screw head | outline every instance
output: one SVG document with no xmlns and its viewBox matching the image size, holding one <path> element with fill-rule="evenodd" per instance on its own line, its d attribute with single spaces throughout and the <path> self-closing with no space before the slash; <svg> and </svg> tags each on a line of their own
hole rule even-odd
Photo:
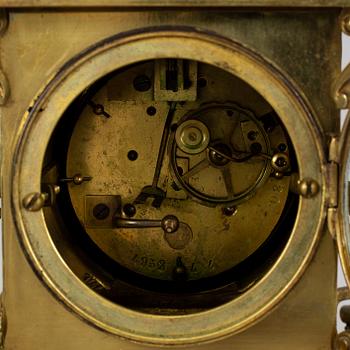
<svg viewBox="0 0 350 350">
<path fill-rule="evenodd" d="M 110 209 L 107 205 L 103 203 L 98 203 L 93 209 L 93 213 L 94 217 L 98 220 L 104 220 L 108 217 L 110 213 Z"/>
<path fill-rule="evenodd" d="M 275 154 L 274 154 L 271 160 L 271 164 L 274 169 L 278 172 L 282 172 L 287 170 L 289 166 L 289 156 L 283 153 L 277 153 Z"/>
<path fill-rule="evenodd" d="M 177 145 L 180 149 L 186 153 L 191 154 L 196 154 L 200 153 L 206 149 L 209 143 L 210 137 L 209 131 L 205 124 L 198 120 L 190 119 L 178 125 L 175 134 L 175 138 Z"/>
<path fill-rule="evenodd" d="M 237 207 L 235 206 L 230 206 L 228 207 L 224 207 L 222 210 L 223 214 L 226 216 L 231 216 L 237 213 Z"/>
<path fill-rule="evenodd" d="M 75 185 L 79 185 L 83 183 L 84 179 L 82 175 L 81 174 L 77 174 L 73 176 L 73 182 Z"/>
<path fill-rule="evenodd" d="M 161 222 L 161 226 L 165 233 L 173 233 L 177 231 L 179 227 L 179 221 L 177 217 L 173 215 L 168 215 L 164 217 Z"/>
<path fill-rule="evenodd" d="M 348 107 L 349 103 L 349 99 L 347 95 L 348 94 L 346 94 L 342 92 L 337 92 L 335 96 L 335 100 L 336 106 L 338 109 L 346 109 Z"/>
<path fill-rule="evenodd" d="M 132 204 L 128 203 L 123 206 L 123 212 L 124 212 L 126 216 L 131 217 L 135 216 L 136 212 L 136 209 L 134 205 Z"/>
<path fill-rule="evenodd" d="M 183 144 L 187 147 L 192 148 L 196 148 L 201 145 L 202 140 L 203 136 L 201 132 L 198 128 L 194 127 L 183 128 L 180 138 Z"/>
<path fill-rule="evenodd" d="M 150 78 L 146 75 L 139 75 L 134 79 L 133 84 L 135 90 L 140 92 L 144 92 L 149 90 L 151 88 L 152 84 Z"/>
<path fill-rule="evenodd" d="M 30 193 L 23 198 L 22 203 L 23 206 L 26 210 L 31 211 L 38 211 L 44 207 L 46 200 L 46 195 L 42 193 L 36 192 L 32 192 L 34 193 Z"/>
<path fill-rule="evenodd" d="M 213 145 L 213 149 L 212 149 L 208 152 L 208 156 L 211 163 L 215 166 L 219 167 L 227 165 L 230 161 L 227 157 L 231 157 L 232 156 L 232 152 L 230 147 L 226 144 L 222 143 L 217 143 Z M 222 156 L 221 154 L 228 156 L 226 157 Z"/>
<path fill-rule="evenodd" d="M 100 104 L 98 104 L 94 106 L 94 113 L 98 115 L 102 115 L 104 112 L 104 107 Z"/>
</svg>

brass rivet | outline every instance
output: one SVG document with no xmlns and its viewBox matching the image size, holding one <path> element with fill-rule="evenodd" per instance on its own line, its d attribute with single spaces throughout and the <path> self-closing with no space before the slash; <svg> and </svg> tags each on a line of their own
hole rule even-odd
<svg viewBox="0 0 350 350">
<path fill-rule="evenodd" d="M 349 103 L 349 99 L 347 95 L 344 93 L 340 92 L 340 93 L 338 92 L 335 97 L 335 99 L 336 105 L 338 109 L 345 109 L 347 108 Z"/>
<path fill-rule="evenodd" d="M 81 174 L 78 174 L 74 175 L 73 179 L 73 183 L 77 185 L 79 185 L 83 183 L 84 179 L 82 175 Z"/>
<path fill-rule="evenodd" d="M 298 191 L 300 195 L 306 198 L 310 198 L 315 196 L 319 191 L 320 186 L 319 185 L 315 180 L 311 179 L 303 179 L 298 182 Z"/>
</svg>

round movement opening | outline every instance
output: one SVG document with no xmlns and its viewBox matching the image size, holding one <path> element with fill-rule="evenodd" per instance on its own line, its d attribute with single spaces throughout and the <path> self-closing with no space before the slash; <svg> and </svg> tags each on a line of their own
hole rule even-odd
<svg viewBox="0 0 350 350">
<path fill-rule="evenodd" d="M 42 175 L 42 184 L 59 187 L 60 191 L 52 205 L 44 208 L 44 215 L 54 241 L 68 265 L 83 282 L 97 293 L 120 305 L 146 313 L 171 315 L 194 313 L 218 306 L 234 299 L 256 284 L 278 258 L 292 231 L 298 207 L 298 196 L 290 192 L 291 173 L 299 173 L 294 150 L 280 118 L 267 101 L 250 86 L 235 76 L 217 67 L 197 61 L 171 58 L 160 60 L 150 60 L 128 66 L 108 74 L 82 92 L 66 110 L 52 135 L 46 152 Z"/>
</svg>

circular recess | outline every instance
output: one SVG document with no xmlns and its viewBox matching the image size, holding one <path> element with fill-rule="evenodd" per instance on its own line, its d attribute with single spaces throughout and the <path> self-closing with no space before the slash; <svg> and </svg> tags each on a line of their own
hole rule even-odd
<svg viewBox="0 0 350 350">
<path fill-rule="evenodd" d="M 134 78 L 133 85 L 135 90 L 140 92 L 144 92 L 149 91 L 152 85 L 151 79 L 146 75 L 140 75 Z"/>
<path fill-rule="evenodd" d="M 138 156 L 138 152 L 134 150 L 130 150 L 127 155 L 127 156 L 130 161 L 133 161 L 137 160 Z"/>
<path fill-rule="evenodd" d="M 149 116 L 153 116 L 155 115 L 157 111 L 155 107 L 151 106 L 149 106 L 146 111 Z"/>
<path fill-rule="evenodd" d="M 79 221 L 81 234 L 88 236 L 111 261 L 127 269 L 128 282 L 143 289 L 145 302 L 131 303 L 139 294 L 129 285 L 128 298 L 120 294 L 120 289 L 112 288 L 103 295 L 137 310 L 145 310 L 149 313 L 186 314 L 202 311 L 224 304 L 240 295 L 240 291 L 253 286 L 272 264 L 272 258 L 288 239 L 297 204 L 288 209 L 295 198 L 289 195 L 290 176 L 281 170 L 281 178 L 271 177 L 270 154 L 282 141 L 290 143 L 280 121 L 273 134 L 267 135 L 260 120 L 271 117 L 278 118 L 266 101 L 253 89 L 240 80 L 217 67 L 196 61 L 188 62 L 208 78 L 214 88 L 207 91 L 205 96 L 198 95 L 195 100 L 176 104 L 171 120 L 167 123 L 170 106 L 169 101 L 153 101 L 160 113 L 151 119 L 143 113 L 145 104 L 152 100 L 154 96 L 141 97 L 132 88 L 122 96 L 109 93 L 116 86 L 124 86 L 137 71 L 150 72 L 163 61 L 148 60 L 113 73 L 104 85 L 97 81 L 98 90 L 90 89 L 93 100 L 98 100 L 111 115 L 108 121 L 103 122 L 88 108 L 74 104 L 73 111 L 81 110 L 73 129 L 66 123 L 74 118 L 68 110 L 57 128 L 67 135 L 71 133 L 69 144 L 47 152 L 50 165 L 58 163 L 58 169 L 66 169 L 66 174 L 87 173 L 92 180 L 82 186 L 68 186 L 67 191 L 61 190 L 60 201 L 66 209 L 66 202 L 72 202 L 71 216 L 56 207 L 56 212 L 62 212 L 62 221 L 69 222 L 75 217 Z M 115 221 L 108 226 L 105 221 L 91 221 L 90 203 L 103 198 L 108 202 L 115 197 L 124 211 L 115 208 Z M 176 231 L 165 234 L 161 224 L 162 220 L 170 215 L 177 217 L 182 223 Z M 124 156 L 131 144 L 136 149 L 142 149 L 144 156 L 131 166 Z M 158 289 L 162 307 L 156 302 L 150 302 L 149 289 Z M 160 172 L 154 181 L 160 149 L 168 149 L 162 156 Z M 60 151 L 67 156 L 64 163 L 49 156 Z M 251 147 L 255 141 L 261 143 L 259 152 L 251 153 Z M 136 212 L 131 221 L 127 206 L 131 202 Z M 181 258 L 182 284 L 175 273 Z M 218 95 L 225 101 L 235 98 L 235 103 L 214 102 Z M 55 132 L 51 144 L 56 145 L 62 136 Z M 108 273 L 119 279 L 118 265 Z M 248 136 L 253 130 L 256 139 L 250 140 Z M 284 156 L 294 158 L 292 150 Z M 239 210 L 232 212 L 234 205 L 239 205 Z M 162 137 L 165 133 L 169 133 L 167 141 Z M 191 306 L 198 297 L 195 309 Z M 140 276 L 150 279 L 142 282 Z M 246 105 L 250 110 L 237 107 Z M 293 165 L 293 171 L 297 171 L 297 166 Z M 67 259 L 67 265 L 74 265 Z"/>
<path fill-rule="evenodd" d="M 202 152 L 208 147 L 210 140 L 210 136 L 209 131 L 205 124 L 197 120 L 188 120 L 180 124 L 176 131 L 175 137 L 177 145 L 183 152 L 191 154 L 197 154 Z"/>
</svg>

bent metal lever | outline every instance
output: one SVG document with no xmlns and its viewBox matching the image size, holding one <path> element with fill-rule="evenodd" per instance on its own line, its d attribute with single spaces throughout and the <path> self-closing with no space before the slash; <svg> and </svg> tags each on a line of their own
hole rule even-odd
<svg viewBox="0 0 350 350">
<path fill-rule="evenodd" d="M 173 215 L 166 215 L 163 219 L 159 220 L 147 219 L 135 219 L 115 217 L 114 220 L 114 226 L 120 228 L 154 228 L 158 227 L 162 228 L 164 232 L 169 233 L 173 233 L 177 231 L 180 225 L 180 223 L 177 217 Z"/>
</svg>

